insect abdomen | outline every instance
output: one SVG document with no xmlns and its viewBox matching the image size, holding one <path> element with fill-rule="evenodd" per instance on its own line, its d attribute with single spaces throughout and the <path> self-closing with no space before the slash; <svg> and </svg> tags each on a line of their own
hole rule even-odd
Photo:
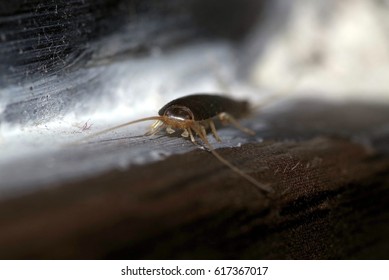
<svg viewBox="0 0 389 280">
<path fill-rule="evenodd" d="M 199 121 L 209 119 L 215 117 L 219 114 L 224 112 L 229 114 L 235 117 L 235 118 L 239 118 L 249 113 L 249 105 L 247 101 L 237 101 L 230 98 L 218 95 L 200 94 L 196 94 L 179 98 L 172 101 L 168 103 L 159 110 L 159 115 L 164 115 L 167 110 L 172 106 L 183 106 L 188 108 L 193 114 L 195 121 Z"/>
</svg>

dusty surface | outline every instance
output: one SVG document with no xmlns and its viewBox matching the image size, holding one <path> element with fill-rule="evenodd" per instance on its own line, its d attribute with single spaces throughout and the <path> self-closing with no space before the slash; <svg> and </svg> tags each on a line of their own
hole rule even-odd
<svg viewBox="0 0 389 280">
<path fill-rule="evenodd" d="M 276 259 L 295 258 L 299 259 L 336 258 L 388 258 L 389 212 L 387 203 L 389 191 L 389 164 L 387 140 L 385 106 L 354 105 L 309 107 L 313 110 L 297 110 L 279 115 L 284 118 L 262 117 L 273 126 L 263 136 L 265 142 L 244 144 L 240 147 L 217 149 L 224 157 L 261 182 L 270 183 L 276 192 L 266 197 L 249 183 L 228 169 L 205 151 L 199 149 L 183 154 L 171 156 L 164 160 L 119 171 L 113 171 L 75 182 L 50 184 L 36 192 L 4 200 L 0 204 L 0 258 L 180 258 L 257 258 Z M 363 110 L 366 122 L 354 122 Z"/>
<path fill-rule="evenodd" d="M 0 188 L 0 258 L 326 258 L 388 258 L 389 215 L 388 204 L 389 104 L 371 104 L 367 102 L 388 102 L 388 41 L 386 34 L 388 6 L 384 1 L 287 1 L 222 1 L 163 1 L 91 0 L 58 1 L 17 0 L 0 6 Z M 118 119 L 126 121 L 155 114 L 165 103 L 187 94 L 201 92 L 231 93 L 231 97 L 248 99 L 255 104 L 270 93 L 270 89 L 280 92 L 297 92 L 312 97 L 332 97 L 339 101 L 357 98 L 366 102 L 331 103 L 307 100 L 266 111 L 260 110 L 241 123 L 258 133 L 252 138 L 230 128 L 219 128 L 223 143 L 211 142 L 225 158 L 260 181 L 271 185 L 276 192 L 264 197 L 250 184 L 217 161 L 212 155 L 181 138 L 159 135 L 153 138 L 137 137 L 147 129 L 146 124 L 108 134 L 81 145 L 65 145 L 83 136 L 115 124 Z"/>
</svg>

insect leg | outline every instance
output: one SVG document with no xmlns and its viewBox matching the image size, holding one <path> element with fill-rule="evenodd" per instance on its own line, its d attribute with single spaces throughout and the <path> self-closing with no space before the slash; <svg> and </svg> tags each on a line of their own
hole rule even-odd
<svg viewBox="0 0 389 280">
<path fill-rule="evenodd" d="M 195 144 L 197 144 L 193 135 L 191 128 L 188 128 L 187 130 L 189 134 L 191 141 L 192 142 Z"/>
<path fill-rule="evenodd" d="M 211 131 L 213 135 L 218 142 L 221 142 L 221 140 L 216 130 L 214 122 L 211 119 L 209 122 L 209 125 L 211 129 Z"/>
<path fill-rule="evenodd" d="M 231 123 L 233 125 L 238 129 L 246 133 L 251 135 L 255 135 L 255 132 L 252 130 L 242 126 L 243 125 L 240 125 L 238 121 L 236 121 L 234 117 L 227 113 L 224 112 L 219 114 L 219 119 L 223 122 Z"/>
<path fill-rule="evenodd" d="M 185 138 L 189 137 L 189 133 L 187 129 L 184 129 L 182 133 L 181 132 L 181 136 Z"/>
<path fill-rule="evenodd" d="M 169 126 L 167 126 L 166 131 L 168 134 L 172 134 L 175 133 L 175 130 L 173 129 Z"/>
<path fill-rule="evenodd" d="M 153 123 L 149 131 L 144 134 L 146 136 L 150 136 L 154 135 L 158 132 L 164 127 L 164 123 L 161 121 L 157 120 L 157 121 Z"/>
<path fill-rule="evenodd" d="M 201 134 L 198 136 L 202 137 L 206 137 L 206 131 L 204 126 L 200 125 L 199 127 L 200 127 Z"/>
</svg>

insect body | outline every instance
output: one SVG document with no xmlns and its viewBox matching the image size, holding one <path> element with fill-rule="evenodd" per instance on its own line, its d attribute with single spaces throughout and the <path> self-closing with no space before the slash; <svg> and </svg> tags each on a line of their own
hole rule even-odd
<svg viewBox="0 0 389 280">
<path fill-rule="evenodd" d="M 183 137 L 190 137 L 191 141 L 195 142 L 193 135 L 193 131 L 202 139 L 202 134 L 206 135 L 205 130 L 209 127 L 215 138 L 219 141 L 221 141 L 216 131 L 214 122 L 214 118 L 218 118 L 224 123 L 228 122 L 234 124 L 236 127 L 249 134 L 254 134 L 254 132 L 239 125 L 239 124 L 235 119 L 235 117 L 241 117 L 249 113 L 249 104 L 245 101 L 236 101 L 226 97 L 215 95 L 197 94 L 195 95 L 191 95 L 176 99 L 163 106 L 159 111 L 160 119 L 155 122 L 148 134 L 154 134 L 162 128 L 166 127 L 167 133 L 174 133 L 176 129 L 181 129 Z"/>
<path fill-rule="evenodd" d="M 224 164 L 259 188 L 261 191 L 270 192 L 273 190 L 268 186 L 260 183 L 252 177 L 245 173 L 222 157 L 213 147 L 209 142 L 207 136 L 207 129 L 210 129 L 216 140 L 220 142 L 221 140 L 216 130 L 214 120 L 218 119 L 223 123 L 229 123 L 246 133 L 253 135 L 253 131 L 242 126 L 234 119 L 242 117 L 250 112 L 248 101 L 237 101 L 227 97 L 217 95 L 203 94 L 195 94 L 176 99 L 168 103 L 159 110 L 159 116 L 144 118 L 133 121 L 99 132 L 88 137 L 89 138 L 126 126 L 136 123 L 145 121 L 156 120 L 149 131 L 144 135 L 153 135 L 165 128 L 167 133 L 171 134 L 179 130 L 184 138 L 189 137 L 192 142 L 196 144 L 195 136 L 197 135 L 213 155 Z"/>
</svg>

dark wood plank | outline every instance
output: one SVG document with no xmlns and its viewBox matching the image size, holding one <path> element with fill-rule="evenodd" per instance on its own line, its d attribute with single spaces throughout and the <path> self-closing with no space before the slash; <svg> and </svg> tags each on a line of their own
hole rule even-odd
<svg viewBox="0 0 389 280">
<path fill-rule="evenodd" d="M 182 155 L 173 156 L 161 162 L 133 168 L 124 172 L 115 171 L 90 179 L 68 184 L 61 184 L 33 194 L 4 201 L 0 205 L 0 258 L 7 258 L 207 258 L 314 258 L 388 258 L 388 208 L 389 158 L 378 156 L 363 146 L 344 139 L 326 138 L 316 138 L 305 141 L 275 142 L 269 141 L 259 144 L 250 144 L 237 148 L 219 150 L 222 155 L 262 182 L 270 182 L 276 192 L 268 197 L 261 195 L 254 187 L 222 165 L 207 152 L 198 150 Z"/>
</svg>

